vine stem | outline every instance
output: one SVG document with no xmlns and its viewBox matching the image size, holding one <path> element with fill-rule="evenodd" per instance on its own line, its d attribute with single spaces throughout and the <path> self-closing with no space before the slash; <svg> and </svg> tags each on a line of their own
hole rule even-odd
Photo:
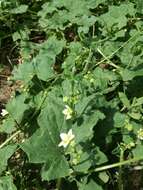
<svg viewBox="0 0 143 190">
<path fill-rule="evenodd" d="M 110 59 L 109 57 L 105 56 L 103 52 L 98 48 L 97 47 L 97 51 L 103 56 L 105 60 L 107 60 L 109 65 L 113 66 L 114 68 L 119 69 L 119 66 L 115 65 Z M 99 64 L 99 63 L 98 62 L 98 64 Z"/>
<path fill-rule="evenodd" d="M 93 54 L 90 48 L 89 52 L 88 59 L 87 57 L 86 63 L 84 67 L 83 72 L 85 72 L 85 74 L 88 70 L 89 64 Z"/>
<path fill-rule="evenodd" d="M 127 164 L 131 164 L 130 163 L 143 160 L 143 158 L 139 157 L 141 158 L 135 158 L 127 160 L 120 162 L 119 162 L 112 164 L 104 166 L 98 167 L 99 168 L 89 170 L 88 173 L 97 172 L 103 171 L 109 169 L 122 166 Z"/>
<path fill-rule="evenodd" d="M 122 173 L 122 166 L 123 165 L 119 166 L 119 173 L 118 186 L 119 190 L 123 190 L 123 186 Z M 124 152 L 122 148 L 121 149 L 120 158 L 120 162 L 124 161 L 123 160 L 123 156 Z"/>
<path fill-rule="evenodd" d="M 2 148 L 8 143 L 16 136 L 22 131 L 19 130 L 17 131 L 6 140 L 0 145 L 0 150 Z"/>
<path fill-rule="evenodd" d="M 104 57 L 103 55 L 104 59 L 97 63 L 96 66 L 100 65 L 102 63 L 107 60 L 109 60 L 120 50 L 125 47 L 128 43 L 129 41 L 130 43 L 130 39 L 131 40 L 139 34 L 141 32 L 139 32 L 135 34 L 131 37 L 123 44 L 121 46 L 108 56 Z"/>
</svg>

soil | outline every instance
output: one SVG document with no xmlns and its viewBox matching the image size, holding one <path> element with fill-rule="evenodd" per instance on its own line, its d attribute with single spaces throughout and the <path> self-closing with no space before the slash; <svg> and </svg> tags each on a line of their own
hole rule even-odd
<svg viewBox="0 0 143 190">
<path fill-rule="evenodd" d="M 8 80 L 7 80 L 11 73 L 10 68 L 8 66 L 4 66 L 1 72 L 0 73 L 0 105 L 4 105 L 9 99 L 12 91 L 12 88 L 8 82 Z"/>
</svg>

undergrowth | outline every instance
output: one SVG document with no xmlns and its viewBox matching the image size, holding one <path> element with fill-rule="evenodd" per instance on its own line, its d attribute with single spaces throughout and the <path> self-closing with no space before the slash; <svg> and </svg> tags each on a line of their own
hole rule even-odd
<svg viewBox="0 0 143 190">
<path fill-rule="evenodd" d="M 0 146 L 0 190 L 42 190 L 46 189 L 79 190 L 105 190 L 112 189 L 117 190 L 130 189 L 125 181 L 130 179 L 127 174 L 129 170 L 141 170 L 143 157 L 142 145 L 143 139 L 143 87 L 142 89 L 143 78 L 143 4 L 142 0 L 54 0 L 32 0 L 27 2 L 26 0 L 0 0 L 0 35 L 1 53 L 5 44 L 10 42 L 13 47 L 10 52 L 16 51 L 16 56 L 18 56 L 18 62 L 14 67 L 10 78 L 7 81 L 13 83 L 18 81 L 20 85 L 13 94 L 11 98 L 5 106 L 1 113 L 0 131 L 1 135 L 5 135 L 5 139 Z"/>
</svg>

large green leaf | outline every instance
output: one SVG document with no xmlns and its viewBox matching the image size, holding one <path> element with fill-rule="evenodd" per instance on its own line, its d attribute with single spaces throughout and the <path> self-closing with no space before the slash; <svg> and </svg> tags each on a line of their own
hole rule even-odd
<svg viewBox="0 0 143 190">
<path fill-rule="evenodd" d="M 55 76 L 54 68 L 53 68 L 55 61 L 56 56 L 60 53 L 65 45 L 65 41 L 63 40 L 59 40 L 54 36 L 51 37 L 41 45 L 40 51 L 38 55 L 37 55 L 35 60 L 33 60 L 33 65 L 34 63 L 36 73 L 38 77 L 39 78 L 45 81 L 49 79 L 54 76 Z"/>
<path fill-rule="evenodd" d="M 69 168 L 68 164 L 58 146 L 58 145 L 60 141 L 60 133 L 64 125 L 64 121 L 62 111 L 62 106 L 60 109 L 60 104 L 53 103 L 51 99 L 51 103 L 50 101 L 48 106 L 43 109 L 38 119 L 38 121 L 40 128 L 25 142 L 21 145 L 23 150 L 25 151 L 28 156 L 30 162 L 35 163 L 44 163 L 44 166 L 42 170 L 42 177 L 44 180 L 48 180 L 66 176 L 69 175 Z"/>
<path fill-rule="evenodd" d="M 21 64 L 17 67 L 15 65 L 13 72 L 11 73 L 15 76 L 12 77 L 12 79 L 17 80 L 21 80 L 25 83 L 27 83 L 31 80 L 35 73 L 34 74 L 34 69 L 33 64 L 28 62 L 29 63 L 25 62 Z"/>
<path fill-rule="evenodd" d="M 126 26 L 128 20 L 126 16 L 128 14 L 132 16 L 135 14 L 134 4 L 130 3 L 126 4 L 122 4 L 119 6 L 111 6 L 109 7 L 109 11 L 107 13 L 103 14 L 99 17 L 99 21 L 103 24 L 104 27 L 107 27 L 107 30 L 111 30 L 113 26 L 117 26 L 118 29 L 120 29 L 125 26 Z"/>
</svg>

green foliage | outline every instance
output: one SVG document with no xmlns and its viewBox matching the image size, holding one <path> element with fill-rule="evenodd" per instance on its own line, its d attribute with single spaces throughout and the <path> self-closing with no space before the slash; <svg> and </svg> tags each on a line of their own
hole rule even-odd
<svg viewBox="0 0 143 190">
<path fill-rule="evenodd" d="M 143 46 L 143 26 L 142 22 L 143 14 L 142 0 L 124 0 L 120 1 L 112 0 L 109 1 L 105 0 L 51 0 L 47 1 L 43 0 L 32 1 L 20 0 L 0 0 L 0 36 L 1 48 L 7 42 L 13 43 L 18 53 L 19 64 L 14 66 L 10 80 L 20 84 L 13 96 L 5 106 L 8 114 L 1 116 L 0 131 L 1 135 L 5 135 L 5 139 L 0 146 L 0 189 L 20 190 L 31 189 L 41 190 L 45 189 L 44 184 L 56 183 L 57 189 L 68 189 L 68 183 L 71 190 L 88 190 L 117 189 L 118 184 L 124 170 L 124 164 L 129 164 L 133 161 L 131 157 L 137 162 L 143 159 L 142 151 L 143 129 L 143 93 L 142 89 L 143 75 L 143 69 L 142 62 L 143 54 L 142 50 Z M 118 162 L 119 169 L 115 169 L 117 176 L 113 178 L 114 172 L 107 169 L 116 167 L 115 162 Z M 35 175 L 28 177 L 29 170 L 33 171 L 34 166 Z M 31 185 L 27 187 L 28 179 Z M 39 180 L 37 183 L 37 175 Z"/>
<path fill-rule="evenodd" d="M 7 161 L 12 155 L 15 151 L 16 150 L 16 146 L 14 145 L 9 145 L 5 147 L 0 150 L 0 161 L 1 159 L 0 168 L 0 174 L 6 169 L 7 165 Z"/>
<path fill-rule="evenodd" d="M 3 190 L 9 190 L 7 189 L 12 190 L 16 190 L 17 189 L 15 185 L 14 186 L 12 176 L 3 176 L 5 177 L 1 177 L 0 180 L 0 189 Z"/>
</svg>

